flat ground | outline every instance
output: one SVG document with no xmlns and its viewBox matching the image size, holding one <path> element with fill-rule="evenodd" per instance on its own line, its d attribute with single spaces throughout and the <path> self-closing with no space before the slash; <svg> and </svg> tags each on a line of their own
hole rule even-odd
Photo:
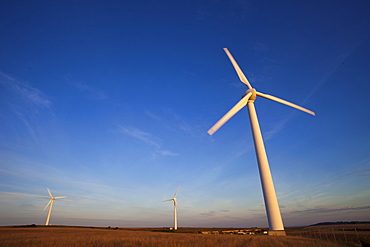
<svg viewBox="0 0 370 247">
<path fill-rule="evenodd" d="M 226 229 L 180 228 L 177 233 L 170 232 L 163 228 L 117 228 L 113 227 L 109 228 L 67 227 L 58 226 L 46 227 L 39 226 L 35 227 L 0 227 L 0 246 L 5 247 L 10 246 L 14 247 L 21 246 L 35 246 L 39 247 L 50 246 L 56 247 L 67 246 L 83 247 L 105 246 L 109 247 L 114 246 L 142 247 L 146 246 L 155 247 L 204 247 L 211 246 L 234 247 L 249 246 L 253 247 L 260 246 L 283 247 L 287 246 L 302 247 L 313 247 L 360 246 L 360 237 L 365 239 L 370 237 L 368 229 L 370 225 L 362 226 L 362 229 L 354 230 L 346 225 L 344 226 L 322 226 L 294 228 L 287 228 L 287 232 L 288 236 L 268 236 L 261 234 L 251 235 L 199 234 L 200 231 L 211 230 L 214 232 Z"/>
</svg>

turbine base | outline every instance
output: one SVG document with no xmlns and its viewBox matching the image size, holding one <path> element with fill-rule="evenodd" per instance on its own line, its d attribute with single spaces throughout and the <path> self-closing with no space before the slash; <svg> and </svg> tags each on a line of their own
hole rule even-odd
<svg viewBox="0 0 370 247">
<path fill-rule="evenodd" d="M 269 236 L 286 236 L 286 234 L 285 230 L 269 230 L 268 233 Z"/>
</svg>

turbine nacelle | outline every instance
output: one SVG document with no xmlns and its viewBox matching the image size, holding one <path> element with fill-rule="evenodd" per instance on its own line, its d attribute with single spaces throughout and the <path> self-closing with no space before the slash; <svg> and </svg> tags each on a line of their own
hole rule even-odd
<svg viewBox="0 0 370 247">
<path fill-rule="evenodd" d="M 257 96 L 257 92 L 256 89 L 252 88 L 247 90 L 243 93 L 242 98 L 243 98 L 249 94 L 250 93 L 252 93 L 249 97 L 247 104 L 249 102 L 254 102 Z"/>
</svg>

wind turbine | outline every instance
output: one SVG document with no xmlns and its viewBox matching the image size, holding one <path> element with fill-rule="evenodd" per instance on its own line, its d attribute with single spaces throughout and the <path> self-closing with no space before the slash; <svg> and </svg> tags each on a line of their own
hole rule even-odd
<svg viewBox="0 0 370 247">
<path fill-rule="evenodd" d="M 173 198 L 163 201 L 163 202 L 172 201 L 174 202 L 174 230 L 177 230 L 177 209 L 178 205 L 176 196 L 180 187 L 179 185 L 178 187 L 173 197 Z"/>
<path fill-rule="evenodd" d="M 256 91 L 251 85 L 240 68 L 227 48 L 223 48 L 229 58 L 238 75 L 240 80 L 249 88 L 243 95 L 241 100 L 230 110 L 214 125 L 208 130 L 208 134 L 212 135 L 243 107 L 247 105 L 254 142 L 255 149 L 258 165 L 263 193 L 268 222 L 270 230 L 269 235 L 285 235 L 284 227 L 279 207 L 273 182 L 268 161 L 260 128 L 254 104 L 254 102 L 258 96 L 272 100 L 289 106 L 313 115 L 316 113 L 302 107 L 279 98 Z"/>
<path fill-rule="evenodd" d="M 50 200 L 46 206 L 45 207 L 43 211 L 45 211 L 46 208 L 50 205 L 45 225 L 48 226 L 49 224 L 49 222 L 52 210 L 53 204 L 55 199 L 66 198 L 66 196 L 57 197 L 53 197 L 49 189 L 47 188 L 48 193 L 51 199 Z"/>
</svg>

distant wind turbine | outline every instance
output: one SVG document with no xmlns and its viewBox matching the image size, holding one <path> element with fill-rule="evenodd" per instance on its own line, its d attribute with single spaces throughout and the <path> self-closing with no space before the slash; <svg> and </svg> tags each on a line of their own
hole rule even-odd
<svg viewBox="0 0 370 247">
<path fill-rule="evenodd" d="M 213 126 L 208 130 L 208 134 L 212 135 L 243 107 L 247 105 L 254 142 L 255 149 L 259 170 L 265 205 L 270 232 L 269 235 L 285 235 L 285 232 L 273 182 L 268 161 L 260 128 L 259 123 L 254 105 L 257 96 L 269 99 L 289 106 L 313 115 L 316 113 L 297 105 L 276 97 L 258 92 L 251 85 L 236 62 L 227 48 L 223 48 L 229 58 L 238 75 L 240 80 L 249 88 L 243 95 L 241 100 L 230 110 Z"/>
<path fill-rule="evenodd" d="M 45 207 L 43 211 L 45 211 L 48 206 L 50 205 L 45 225 L 48 226 L 49 224 L 51 214 L 53 205 L 55 199 L 66 198 L 66 196 L 57 197 L 53 197 L 49 189 L 47 188 L 48 193 L 51 199 L 50 200 L 46 206 Z"/>
<path fill-rule="evenodd" d="M 172 201 L 174 202 L 174 230 L 177 230 L 177 209 L 178 205 L 176 196 L 177 196 L 178 191 L 180 187 L 179 185 L 178 187 L 173 197 L 173 198 L 166 200 L 163 202 Z"/>
</svg>

